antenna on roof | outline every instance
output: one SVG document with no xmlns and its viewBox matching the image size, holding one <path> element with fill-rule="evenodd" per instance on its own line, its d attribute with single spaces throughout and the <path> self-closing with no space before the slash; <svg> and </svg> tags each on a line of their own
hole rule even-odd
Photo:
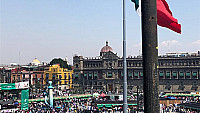
<svg viewBox="0 0 200 113">
<path fill-rule="evenodd" d="M 20 50 L 19 52 L 19 65 L 20 63 Z"/>
<path fill-rule="evenodd" d="M 168 42 L 168 54 L 169 52 L 169 40 Z"/>
</svg>

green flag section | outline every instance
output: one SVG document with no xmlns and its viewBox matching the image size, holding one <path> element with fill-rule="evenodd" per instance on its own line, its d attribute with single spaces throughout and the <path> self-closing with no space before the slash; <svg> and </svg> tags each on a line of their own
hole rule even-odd
<svg viewBox="0 0 200 113">
<path fill-rule="evenodd" d="M 0 90 L 11 90 L 16 89 L 15 84 L 16 83 L 6 83 L 4 84 L 0 84 Z"/>
<path fill-rule="evenodd" d="M 139 6 L 139 0 L 130 0 L 135 3 L 135 10 L 138 10 Z"/>
<path fill-rule="evenodd" d="M 29 99 L 29 90 L 22 90 L 21 93 L 21 109 L 23 110 L 27 110 L 28 109 Z"/>
<path fill-rule="evenodd" d="M 130 0 L 135 3 L 135 9 L 140 17 L 141 15 L 141 0 Z"/>
</svg>

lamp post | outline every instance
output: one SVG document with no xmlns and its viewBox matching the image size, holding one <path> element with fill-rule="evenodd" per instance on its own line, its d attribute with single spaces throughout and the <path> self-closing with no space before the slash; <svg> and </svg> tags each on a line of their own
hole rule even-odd
<svg viewBox="0 0 200 113">
<path fill-rule="evenodd" d="M 3 83 L 5 83 L 5 78 L 6 74 L 4 66 L 3 69 L 3 73 L 2 71 L 3 79 Z"/>
<path fill-rule="evenodd" d="M 52 84 L 52 81 L 49 81 L 49 85 L 50 84 L 48 88 L 49 90 L 49 95 L 50 107 L 53 108 L 53 88 L 51 84 Z"/>
</svg>

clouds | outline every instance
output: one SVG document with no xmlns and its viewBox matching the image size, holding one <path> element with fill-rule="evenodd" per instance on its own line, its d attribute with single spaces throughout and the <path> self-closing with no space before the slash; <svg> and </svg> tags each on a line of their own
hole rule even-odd
<svg viewBox="0 0 200 113">
<path fill-rule="evenodd" d="M 158 43 L 159 50 L 159 54 L 162 54 L 163 55 L 169 52 L 178 52 L 176 53 L 183 52 L 187 52 L 191 53 L 196 52 L 200 49 L 200 40 L 193 41 L 189 42 L 185 42 L 181 40 L 165 40 Z M 136 53 L 137 53 L 137 50 L 140 50 L 142 46 L 142 42 L 138 42 L 140 43 L 136 43 L 131 46 L 136 49 L 133 49 L 136 51 L 134 52 L 133 51 L 132 49 L 132 53 Z"/>
<path fill-rule="evenodd" d="M 142 46 L 142 42 L 135 44 L 133 44 L 133 47 L 141 47 Z"/>
<path fill-rule="evenodd" d="M 159 43 L 159 52 L 160 54 L 164 54 L 168 52 L 178 52 L 176 53 L 181 52 L 190 52 L 188 53 L 197 52 L 199 50 L 200 46 L 200 40 L 192 41 L 194 42 L 190 41 L 192 42 L 186 42 L 181 40 L 177 41 L 179 40 L 165 40 L 167 41 L 163 41 Z"/>
<path fill-rule="evenodd" d="M 191 43 L 193 45 L 199 45 L 200 47 L 200 40 L 198 40 Z"/>
<path fill-rule="evenodd" d="M 163 41 L 158 45 L 163 46 L 176 45 L 181 45 L 181 43 L 179 41 L 175 40 L 169 40 L 167 41 Z"/>
</svg>

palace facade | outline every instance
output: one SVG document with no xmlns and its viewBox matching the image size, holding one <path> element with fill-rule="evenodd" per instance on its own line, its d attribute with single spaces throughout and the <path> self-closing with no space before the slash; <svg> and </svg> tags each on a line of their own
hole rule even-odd
<svg viewBox="0 0 200 113">
<path fill-rule="evenodd" d="M 108 46 L 108 42 L 106 42 L 106 46 L 103 47 L 100 52 L 100 56 L 91 58 L 75 55 L 73 58 L 74 71 L 73 82 L 74 87 L 84 90 L 100 90 L 120 92 L 123 90 L 123 58 L 119 57 L 116 53 L 114 53 L 112 47 Z M 175 92 L 196 91 L 200 91 L 200 77 L 200 52 L 194 54 L 182 53 L 169 53 L 166 55 L 158 57 L 159 67 L 158 76 L 159 74 L 159 91 L 166 92 Z M 129 90 L 135 91 L 137 86 L 143 86 L 143 67 L 142 56 L 137 56 L 133 57 L 127 57 L 127 75 L 128 83 L 127 81 L 128 89 Z"/>
</svg>

